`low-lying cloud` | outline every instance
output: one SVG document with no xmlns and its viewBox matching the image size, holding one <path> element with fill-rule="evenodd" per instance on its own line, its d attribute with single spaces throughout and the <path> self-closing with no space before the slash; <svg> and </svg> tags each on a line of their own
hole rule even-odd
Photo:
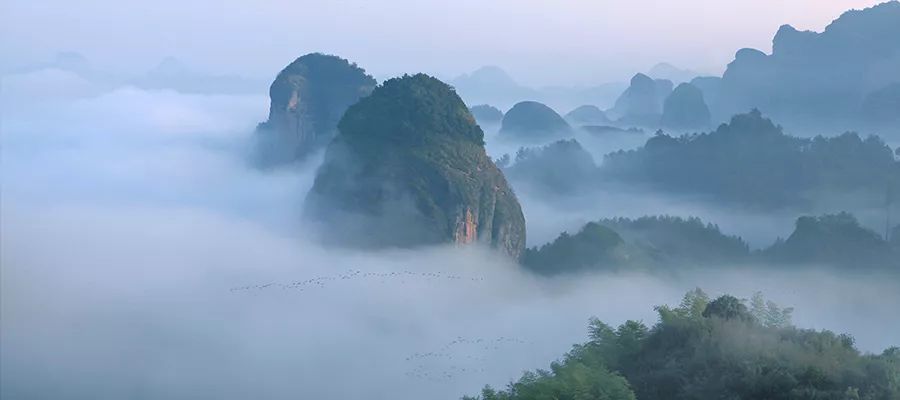
<svg viewBox="0 0 900 400">
<path fill-rule="evenodd" d="M 246 162 L 253 125 L 265 116 L 265 100 L 254 96 L 201 96 L 118 88 L 96 95 L 58 102 L 58 108 L 23 107 L 4 117 L 0 279 L 2 339 L 0 386 L 3 398 L 363 398 L 453 398 L 477 392 L 483 384 L 503 385 L 526 369 L 543 367 L 586 336 L 586 321 L 592 314 L 614 325 L 630 318 L 654 323 L 653 305 L 677 302 L 685 291 L 698 285 L 714 295 L 728 292 L 746 298 L 759 289 L 780 304 L 796 307 L 796 325 L 853 333 L 864 350 L 880 351 L 900 338 L 900 324 L 893 316 L 900 294 L 895 280 L 863 275 L 834 276 L 812 270 L 762 274 L 736 269 L 682 271 L 668 276 L 625 273 L 551 279 L 531 276 L 500 256 L 478 247 L 441 246 L 414 250 L 356 251 L 324 247 L 310 240 L 298 215 L 317 162 L 276 171 L 257 171 Z M 575 221 L 557 208 L 524 200 L 529 228 L 549 239 L 559 221 Z M 656 202 L 647 199 L 645 213 L 655 214 Z"/>
</svg>

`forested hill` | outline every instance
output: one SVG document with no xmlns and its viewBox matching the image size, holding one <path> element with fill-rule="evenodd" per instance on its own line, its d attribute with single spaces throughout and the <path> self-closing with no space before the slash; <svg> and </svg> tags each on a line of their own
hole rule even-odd
<svg viewBox="0 0 900 400">
<path fill-rule="evenodd" d="M 834 137 L 799 138 L 785 134 L 782 128 L 763 116 L 757 109 L 748 113 L 734 116 L 728 124 L 722 124 L 715 131 L 674 137 L 660 132 L 639 149 L 610 153 L 605 158 L 600 171 L 605 179 L 633 183 L 645 183 L 666 191 L 709 195 L 715 198 L 758 207 L 773 207 L 802 204 L 829 193 L 857 193 L 882 202 L 889 188 L 900 194 L 900 164 L 891 148 L 875 135 L 864 138 L 850 132 Z"/>
<path fill-rule="evenodd" d="M 574 346 L 561 360 L 551 363 L 549 369 L 527 372 L 517 381 L 498 391 L 486 385 L 480 396 L 463 398 L 486 400 L 591 399 L 606 400 L 683 400 L 706 399 L 777 400 L 891 400 L 900 398 L 900 348 L 891 347 L 879 355 L 865 354 L 855 348 L 853 336 L 798 328 L 791 325 L 792 310 L 767 301 L 759 293 L 747 302 L 728 295 L 711 300 L 701 289 L 688 292 L 678 307 L 658 306 L 658 322 L 650 327 L 639 321 L 628 321 L 615 328 L 593 318 L 590 323 L 588 341 Z"/>
</svg>

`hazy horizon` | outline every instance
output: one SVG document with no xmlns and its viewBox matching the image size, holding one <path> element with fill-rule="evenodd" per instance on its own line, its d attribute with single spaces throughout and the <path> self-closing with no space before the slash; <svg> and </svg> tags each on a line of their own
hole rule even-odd
<svg viewBox="0 0 900 400">
<path fill-rule="evenodd" d="M 0 35 L 6 68 L 48 61 L 56 52 L 73 51 L 84 55 L 97 69 L 137 75 L 155 66 L 168 55 L 209 74 L 235 74 L 268 80 L 288 62 L 305 53 L 317 51 L 336 54 L 358 63 L 379 79 L 409 72 L 427 72 L 445 80 L 485 65 L 497 65 L 508 71 L 520 83 L 534 86 L 557 85 L 586 85 L 625 80 L 636 72 L 645 71 L 661 61 L 703 73 L 720 74 L 739 48 L 751 47 L 770 52 L 772 37 L 782 23 L 801 29 L 819 31 L 848 9 L 866 8 L 882 2 L 869 0 L 795 1 L 744 1 L 723 3 L 704 0 L 671 3 L 648 0 L 627 3 L 595 3 L 571 0 L 549 4 L 505 0 L 486 3 L 467 0 L 453 3 L 398 1 L 377 5 L 359 0 L 320 3 L 274 0 L 246 3 L 232 0 L 177 2 L 167 0 L 137 5 L 101 0 L 91 0 L 75 3 L 56 0 L 38 0 L 27 2 L 6 2 L 0 5 Z"/>
</svg>

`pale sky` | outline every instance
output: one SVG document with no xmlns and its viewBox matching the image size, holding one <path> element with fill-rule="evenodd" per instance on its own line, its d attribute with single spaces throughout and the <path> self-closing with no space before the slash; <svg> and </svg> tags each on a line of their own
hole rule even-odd
<svg viewBox="0 0 900 400">
<path fill-rule="evenodd" d="M 55 52 L 69 50 L 83 53 L 99 68 L 137 72 L 151 68 L 168 54 L 204 71 L 270 77 L 296 56 L 315 51 L 334 53 L 355 61 L 377 77 L 423 71 L 447 78 L 483 65 L 499 65 L 525 85 L 591 84 L 624 79 L 661 61 L 700 71 L 720 72 L 740 47 L 755 47 L 770 52 L 772 36 L 781 24 L 819 31 L 844 11 L 878 4 L 879 0 L 552 0 L 463 0 L 445 1 L 411 0 L 368 1 L 362 0 L 157 0 L 153 1 L 103 0 L 0 0 L 0 42 L 3 64 L 8 66 L 49 59 Z"/>
</svg>

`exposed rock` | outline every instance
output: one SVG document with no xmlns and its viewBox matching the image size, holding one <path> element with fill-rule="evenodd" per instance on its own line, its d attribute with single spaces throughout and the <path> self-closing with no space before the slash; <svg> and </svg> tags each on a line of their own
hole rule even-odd
<svg viewBox="0 0 900 400">
<path fill-rule="evenodd" d="M 497 108 L 486 104 L 472 106 L 470 111 L 478 123 L 484 125 L 495 125 L 500 124 L 503 118 L 503 112 Z"/>
<path fill-rule="evenodd" d="M 593 105 L 583 105 L 573 110 L 566 114 L 565 119 L 578 126 L 587 125 L 599 125 L 606 124 L 610 122 L 605 113 L 597 107 Z"/>
<path fill-rule="evenodd" d="M 270 87 L 270 108 L 268 120 L 258 126 L 258 136 L 260 140 L 260 160 L 263 164 L 270 165 L 297 161 L 326 145 L 335 136 L 337 124 L 348 107 L 369 94 L 377 82 L 361 68 L 340 57 L 316 53 L 311 53 L 298 58 L 280 72 Z"/>
<path fill-rule="evenodd" d="M 691 129 L 708 127 L 710 123 L 710 112 L 704 100 L 703 93 L 697 88 L 689 83 L 682 83 L 666 98 L 660 123 L 664 126 L 677 129 Z"/>
<path fill-rule="evenodd" d="M 522 101 L 511 108 L 503 117 L 500 133 L 511 137 L 528 140 L 558 137 L 559 135 L 571 133 L 571 127 L 562 117 L 549 107 L 541 103 L 532 101 Z"/>
<path fill-rule="evenodd" d="M 339 124 L 339 133 L 327 148 L 324 164 L 319 169 L 313 187 L 307 197 L 304 215 L 308 221 L 320 223 L 325 241 L 338 244 L 367 247 L 406 247 L 443 243 L 486 243 L 518 259 L 525 246 L 525 224 L 520 205 L 502 173 L 485 153 L 482 131 L 463 102 L 450 86 L 428 75 L 418 74 L 388 80 L 370 95 L 349 108 Z"/>
</svg>

